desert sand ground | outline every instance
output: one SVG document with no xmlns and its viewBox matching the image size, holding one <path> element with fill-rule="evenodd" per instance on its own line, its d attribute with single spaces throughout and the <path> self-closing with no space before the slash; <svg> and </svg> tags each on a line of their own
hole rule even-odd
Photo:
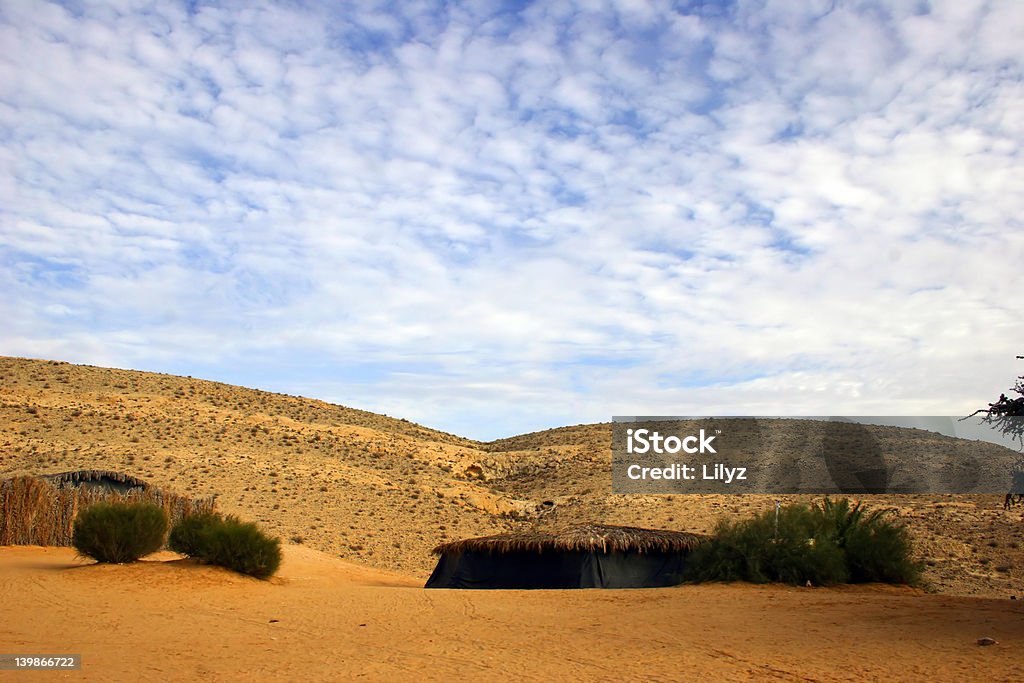
<svg viewBox="0 0 1024 683">
<path fill-rule="evenodd" d="M 166 681 L 171 680 L 440 680 L 454 677 L 481 680 L 751 680 L 1019 680 L 1024 634 L 1024 601 L 950 597 L 891 587 L 804 588 L 709 585 L 644 590 L 522 591 L 422 590 L 419 580 L 354 565 L 306 548 L 291 546 L 279 575 L 266 583 L 162 553 L 133 565 L 96 565 L 77 558 L 65 548 L 0 547 L 0 592 L 5 596 L 0 636 L 3 651 L 82 654 L 82 671 L 58 673 L 0 672 L 0 680 Z M 981 637 L 995 638 L 994 646 L 978 646 Z"/>
</svg>

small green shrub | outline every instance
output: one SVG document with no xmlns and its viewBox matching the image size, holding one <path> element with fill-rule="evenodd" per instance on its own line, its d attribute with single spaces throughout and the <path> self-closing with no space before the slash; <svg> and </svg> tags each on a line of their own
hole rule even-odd
<svg viewBox="0 0 1024 683">
<path fill-rule="evenodd" d="M 206 530 L 223 522 L 223 516 L 216 512 L 207 512 L 184 517 L 172 528 L 168 540 L 168 547 L 174 551 L 192 557 L 200 557 L 202 553 L 202 535 Z"/>
<path fill-rule="evenodd" d="M 167 518 L 163 509 L 151 503 L 97 503 L 79 513 L 73 527 L 72 545 L 81 555 L 89 557 L 99 562 L 114 563 L 132 562 L 159 549 L 163 545 L 167 527 Z"/>
<path fill-rule="evenodd" d="M 888 518 L 891 511 L 885 509 L 866 512 L 861 503 L 851 506 L 848 499 L 832 500 L 825 498 L 821 506 L 815 508 L 834 535 L 835 543 L 844 550 L 851 583 L 879 582 L 915 585 L 920 582 L 922 568 L 920 564 L 912 560 L 912 542 L 906 527 Z"/>
<path fill-rule="evenodd" d="M 221 566 L 262 579 L 272 576 L 278 570 L 282 558 L 279 539 L 266 536 L 255 523 L 246 523 L 233 516 L 224 517 L 216 512 L 188 517 L 179 522 L 171 532 L 169 543 L 171 549 L 198 559 L 202 562 Z"/>
<path fill-rule="evenodd" d="M 835 501 L 826 498 L 821 505 L 792 505 L 781 508 L 777 513 L 770 511 L 751 519 L 733 523 L 721 522 L 710 540 L 695 549 L 687 562 L 687 578 L 691 581 L 742 581 L 826 585 L 848 582 L 918 583 L 921 567 L 911 559 L 912 545 L 905 527 L 886 518 L 887 510 L 867 512 L 858 504 L 851 506 L 847 499 Z"/>
<path fill-rule="evenodd" d="M 687 578 L 692 581 L 747 581 L 756 583 L 777 582 L 800 584 L 810 581 L 818 586 L 846 582 L 848 575 L 842 551 L 824 535 L 814 511 L 804 506 L 786 506 L 779 511 L 777 526 L 774 512 L 766 513 L 751 520 L 719 523 L 713 538 L 697 548 L 687 561 Z"/>
<path fill-rule="evenodd" d="M 255 523 L 245 523 L 234 517 L 228 516 L 222 523 L 211 526 L 201 533 L 202 551 L 200 557 L 204 561 L 231 569 L 235 571 L 262 579 L 267 578 L 274 574 L 280 566 L 281 559 L 280 540 L 265 535 Z"/>
</svg>

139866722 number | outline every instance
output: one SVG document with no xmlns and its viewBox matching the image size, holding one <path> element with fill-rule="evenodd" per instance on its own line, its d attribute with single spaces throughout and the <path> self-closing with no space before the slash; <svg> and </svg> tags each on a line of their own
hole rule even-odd
<svg viewBox="0 0 1024 683">
<path fill-rule="evenodd" d="M 42 670 L 65 669 L 81 669 L 81 655 L 48 655 L 26 654 L 0 654 L 0 670 Z"/>
</svg>

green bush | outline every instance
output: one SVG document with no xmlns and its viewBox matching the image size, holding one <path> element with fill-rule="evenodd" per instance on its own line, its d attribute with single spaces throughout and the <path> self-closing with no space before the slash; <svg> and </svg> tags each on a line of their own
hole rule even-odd
<svg viewBox="0 0 1024 683">
<path fill-rule="evenodd" d="M 867 513 L 859 503 L 851 508 L 847 499 L 834 502 L 826 498 L 820 510 L 824 519 L 832 524 L 836 534 L 836 544 L 844 549 L 851 583 L 874 582 L 917 584 L 921 576 L 921 566 L 912 559 L 912 542 L 905 527 L 887 518 L 889 510 L 878 510 Z"/>
<path fill-rule="evenodd" d="M 171 549 L 198 559 L 205 563 L 221 566 L 262 579 L 272 576 L 280 566 L 281 560 L 280 540 L 265 535 L 255 523 L 246 523 L 233 516 L 222 517 L 218 512 L 186 517 L 172 530 L 169 543 Z"/>
<path fill-rule="evenodd" d="M 885 518 L 888 511 L 881 510 L 868 513 L 858 504 L 851 506 L 847 499 L 832 501 L 826 498 L 821 505 L 792 505 L 781 508 L 778 513 L 770 511 L 751 519 L 733 523 L 721 522 L 710 540 L 695 549 L 687 562 L 687 578 L 691 581 L 740 581 L 827 585 L 849 582 L 917 583 L 921 569 L 911 558 L 912 547 L 906 528 Z"/>
<path fill-rule="evenodd" d="M 167 518 L 163 509 L 151 503 L 98 503 L 82 511 L 74 521 L 72 545 L 81 555 L 89 557 L 99 562 L 116 563 L 132 562 L 159 549 L 163 545 L 167 527 Z"/>
<path fill-rule="evenodd" d="M 202 560 L 262 579 L 273 575 L 280 566 L 281 554 L 279 539 L 268 537 L 253 523 L 245 523 L 229 515 L 221 524 L 213 525 L 201 534 L 203 548 L 200 556 Z"/>
<path fill-rule="evenodd" d="M 802 584 L 808 581 L 818 585 L 828 585 L 847 581 L 848 575 L 842 551 L 823 534 L 817 516 L 812 509 L 802 506 L 786 506 L 779 511 L 777 526 L 774 511 L 749 520 L 731 523 L 725 521 L 720 522 L 712 539 L 697 548 L 687 561 L 687 578 L 692 581 L 748 581 L 757 583 L 774 582 Z"/>
<path fill-rule="evenodd" d="M 168 540 L 168 547 L 174 551 L 192 557 L 200 557 L 202 553 L 202 534 L 210 528 L 223 523 L 223 516 L 216 512 L 207 512 L 184 517 L 172 528 Z"/>
</svg>

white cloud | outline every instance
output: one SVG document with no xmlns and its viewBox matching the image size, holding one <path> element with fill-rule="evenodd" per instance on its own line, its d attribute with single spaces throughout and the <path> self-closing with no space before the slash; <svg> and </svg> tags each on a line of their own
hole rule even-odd
<svg viewBox="0 0 1024 683">
<path fill-rule="evenodd" d="M 659 1 L 604 4 L 536 3 L 519 12 L 422 6 L 329 8 L 283 5 L 190 11 L 168 3 L 86 6 L 73 12 L 49 3 L 8 5 L 0 11 L 0 238 L 0 314 L 11 323 L 0 334 L 0 352 L 149 369 L 219 368 L 218 377 L 263 387 L 256 366 L 273 362 L 278 390 L 308 392 L 481 437 L 628 414 L 715 411 L 733 413 L 958 412 L 980 404 L 1008 384 L 1024 311 L 1013 285 L 1022 255 L 1024 91 L 1017 39 L 1024 19 L 1018 3 L 933 3 L 927 14 L 884 3 L 741 3 L 680 14 Z"/>
</svg>

